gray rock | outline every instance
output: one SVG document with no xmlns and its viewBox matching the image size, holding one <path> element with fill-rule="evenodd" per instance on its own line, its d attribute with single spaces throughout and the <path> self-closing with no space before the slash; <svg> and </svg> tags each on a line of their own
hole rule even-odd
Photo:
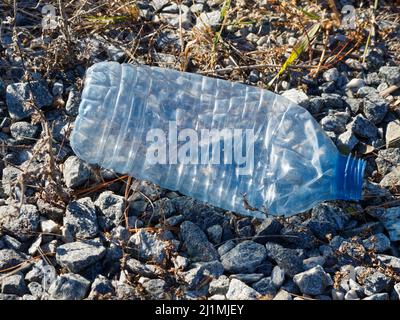
<svg viewBox="0 0 400 320">
<path fill-rule="evenodd" d="M 399 83 L 400 81 L 400 68 L 396 66 L 382 66 L 379 70 L 379 76 L 381 76 L 389 85 L 393 85 Z"/>
<path fill-rule="evenodd" d="M 209 293 L 210 295 L 214 295 L 218 294 L 225 295 L 227 292 L 229 288 L 230 281 L 225 275 L 221 275 L 219 278 L 215 279 L 212 280 L 209 285 Z"/>
<path fill-rule="evenodd" d="M 199 28 L 205 28 L 209 27 L 213 30 L 215 31 L 218 27 L 220 24 L 221 15 L 220 11 L 213 11 L 209 12 L 202 12 L 198 17 L 196 23 L 196 27 Z"/>
<path fill-rule="evenodd" d="M 208 300 L 226 300 L 226 299 L 225 295 L 213 295 L 209 297 Z"/>
<path fill-rule="evenodd" d="M 379 150 L 378 152 L 378 156 L 376 159 L 376 166 L 377 164 L 378 171 L 381 175 L 385 175 L 395 168 L 399 165 L 400 165 L 400 148 L 387 148 L 389 149 Z"/>
<path fill-rule="evenodd" d="M 189 265 L 190 264 L 189 259 L 185 258 L 187 257 L 179 256 L 179 255 L 175 257 L 174 256 L 173 261 L 174 267 L 177 269 L 185 270 Z"/>
<path fill-rule="evenodd" d="M 6 248 L 12 249 L 16 251 L 22 251 L 24 246 L 23 245 L 21 242 L 14 238 L 6 234 L 2 236 L 0 242 L 0 249 L 4 248 L 2 247 L 8 247 Z"/>
<path fill-rule="evenodd" d="M 90 282 L 86 279 L 78 274 L 68 273 L 69 274 L 64 274 L 58 277 L 53 283 L 49 289 L 49 293 L 51 298 L 57 300 L 81 300 L 85 298 L 90 287 Z"/>
<path fill-rule="evenodd" d="M 64 85 L 62 81 L 57 81 L 53 84 L 52 91 L 53 96 L 58 97 L 62 96 L 64 92 Z"/>
<path fill-rule="evenodd" d="M 30 294 L 36 298 L 40 299 L 42 296 L 44 292 L 44 291 L 40 283 L 36 282 L 32 282 L 28 284 L 28 287 Z"/>
<path fill-rule="evenodd" d="M 111 281 L 102 275 L 98 275 L 91 285 L 91 289 L 88 298 L 91 299 L 99 299 L 112 296 L 114 293 L 114 289 Z"/>
<path fill-rule="evenodd" d="M 288 292 L 287 291 L 282 289 L 283 290 L 281 290 L 277 293 L 273 299 L 274 300 L 279 300 L 286 301 L 293 300 L 292 295 Z"/>
<path fill-rule="evenodd" d="M 348 154 L 352 151 L 359 141 L 352 131 L 351 130 L 347 130 L 338 136 L 336 143 L 339 150 L 343 153 Z"/>
<path fill-rule="evenodd" d="M 13 123 L 10 127 L 11 135 L 17 142 L 17 143 L 24 144 L 33 144 L 35 143 L 35 139 L 37 136 L 39 132 L 39 130 L 38 126 L 32 124 L 27 122 L 24 122 L 20 121 L 22 122 L 17 122 Z"/>
<path fill-rule="evenodd" d="M 230 282 L 229 288 L 227 293 L 226 294 L 227 299 L 230 300 L 254 300 L 260 298 L 261 296 L 258 292 L 244 283 L 239 280 L 233 278 Z"/>
<path fill-rule="evenodd" d="M 165 299 L 166 297 L 166 290 L 165 292 L 166 283 L 164 280 L 160 279 L 149 279 L 143 277 L 139 279 L 139 283 L 142 285 L 146 292 L 156 299 Z"/>
<path fill-rule="evenodd" d="M 57 223 L 52 220 L 46 219 L 42 219 L 40 223 L 40 228 L 43 233 L 48 233 L 59 234 L 60 232 L 60 227 Z"/>
<path fill-rule="evenodd" d="M 42 82 L 32 81 L 30 87 L 28 83 L 16 83 L 8 85 L 6 91 L 6 102 L 8 109 L 10 115 L 12 119 L 19 120 L 27 117 L 34 111 L 33 107 L 30 107 L 28 102 L 31 95 L 31 85 L 32 87 L 32 95 L 35 102 L 38 107 L 41 108 L 47 107 L 51 105 L 53 101 L 53 98 L 48 89 Z"/>
<path fill-rule="evenodd" d="M 264 278 L 252 285 L 253 289 L 257 290 L 256 291 L 264 296 L 274 297 L 276 294 L 277 289 L 272 280 L 271 277 L 268 277 Z"/>
<path fill-rule="evenodd" d="M 134 274 L 141 275 L 139 276 L 149 277 L 151 278 L 156 277 L 157 274 L 160 273 L 159 267 L 155 265 L 142 263 L 142 262 L 133 258 L 131 258 L 126 261 L 126 266 L 128 271 Z"/>
<path fill-rule="evenodd" d="M 355 242 L 343 241 L 337 251 L 341 253 L 341 254 L 338 258 L 340 262 L 341 266 L 343 264 L 351 264 L 355 265 L 360 263 L 359 262 L 364 260 L 366 256 L 367 253 L 364 247 L 359 243 Z"/>
<path fill-rule="evenodd" d="M 208 228 L 207 229 L 207 233 L 208 237 L 212 243 L 217 244 L 219 244 L 221 241 L 223 230 L 222 226 L 216 224 Z"/>
<path fill-rule="evenodd" d="M 303 265 L 305 270 L 308 270 L 313 268 L 317 266 L 319 266 L 323 267 L 326 261 L 324 257 L 320 256 L 314 256 L 303 260 Z"/>
<path fill-rule="evenodd" d="M 386 129 L 386 133 L 385 137 L 386 141 L 386 147 L 389 148 L 400 148 L 400 120 L 396 120 L 389 122 Z"/>
<path fill-rule="evenodd" d="M 370 296 L 377 293 L 380 293 L 388 288 L 391 281 L 391 279 L 382 273 L 380 272 L 374 272 L 374 273 L 367 276 L 364 280 L 364 291 L 367 296 Z"/>
<path fill-rule="evenodd" d="M 368 94 L 364 102 L 363 111 L 365 117 L 373 123 L 376 124 L 380 123 L 383 120 L 387 113 L 389 109 L 389 105 L 379 94 L 375 93 L 376 94 Z"/>
<path fill-rule="evenodd" d="M 101 260 L 104 256 L 107 250 L 101 245 L 92 241 L 90 242 L 74 242 L 65 244 L 58 247 L 56 251 L 56 257 L 57 261 L 62 267 L 66 267 L 70 272 L 79 272 Z"/>
<path fill-rule="evenodd" d="M 344 299 L 347 300 L 359 300 L 359 297 L 356 290 L 352 289 L 350 290 L 345 294 Z"/>
<path fill-rule="evenodd" d="M 208 241 L 207 237 L 201 229 L 195 224 L 189 221 L 186 221 L 181 224 L 180 228 L 180 232 L 183 243 L 186 248 L 188 254 L 193 261 L 212 261 L 218 259 L 218 253 L 212 244 Z"/>
<path fill-rule="evenodd" d="M 394 286 L 393 290 L 394 292 L 393 291 L 394 295 L 394 299 L 399 300 L 400 300 L 400 281 L 398 284 L 397 282 Z"/>
<path fill-rule="evenodd" d="M 229 276 L 229 279 L 237 279 L 247 284 L 251 284 L 256 282 L 263 278 L 265 274 L 261 273 L 251 273 L 249 274 L 233 274 Z"/>
<path fill-rule="evenodd" d="M 167 0 L 153 0 L 151 1 L 150 2 L 151 6 L 157 11 L 161 9 L 171 1 Z"/>
<path fill-rule="evenodd" d="M 378 86 L 381 82 L 381 80 L 377 72 L 372 72 L 367 74 L 366 83 L 367 85 L 372 86 Z"/>
<path fill-rule="evenodd" d="M 285 274 L 283 270 L 278 266 L 275 266 L 272 271 L 271 276 L 271 280 L 274 286 L 279 289 L 283 284 L 285 279 Z"/>
<path fill-rule="evenodd" d="M 274 236 L 279 235 L 281 230 L 283 226 L 282 225 L 277 219 L 273 218 L 267 218 L 262 221 L 262 222 L 256 229 L 256 234 L 254 238 L 254 241 L 258 243 L 263 244 L 267 243 L 271 238 L 271 236 Z"/>
<path fill-rule="evenodd" d="M 329 203 L 322 203 L 315 206 L 312 210 L 312 214 L 311 218 L 307 223 L 307 225 L 314 234 L 317 237 L 322 240 L 325 240 L 328 234 L 336 235 L 338 231 L 343 230 L 349 220 L 349 216 L 342 208 L 335 204 Z"/>
<path fill-rule="evenodd" d="M 84 162 L 75 156 L 70 156 L 64 163 L 63 175 L 66 185 L 70 188 L 76 188 L 82 185 L 89 180 L 91 172 L 90 167 Z"/>
<path fill-rule="evenodd" d="M 330 111 L 328 115 L 321 119 L 321 125 L 325 131 L 331 131 L 337 133 L 341 133 L 345 131 L 346 125 L 346 124 L 350 118 L 349 114 L 346 112 L 344 112 Z"/>
<path fill-rule="evenodd" d="M 188 6 L 181 4 L 183 5 L 172 4 L 162 9 L 160 16 L 161 20 L 170 25 L 177 28 L 181 25 L 183 29 L 191 29 L 192 25 L 192 14 Z"/>
<path fill-rule="evenodd" d="M 0 77 L 0 98 L 3 98 L 6 92 L 6 86 L 2 79 Z"/>
<path fill-rule="evenodd" d="M 115 194 L 111 191 L 104 191 L 98 197 L 94 204 L 99 208 L 103 215 L 103 223 L 102 223 L 107 230 L 111 229 L 112 227 L 120 225 L 124 219 L 125 201 L 124 197 Z"/>
<path fill-rule="evenodd" d="M 220 246 L 218 248 L 218 253 L 221 257 L 222 256 L 231 250 L 235 247 L 235 242 L 232 240 L 228 240 Z"/>
<path fill-rule="evenodd" d="M 219 278 L 223 273 L 224 269 L 221 263 L 217 261 L 213 261 L 211 262 L 205 262 L 197 263 L 193 264 L 193 268 L 188 271 L 183 273 L 183 278 L 187 285 L 187 290 L 196 290 L 200 287 L 205 287 L 202 284 L 205 279 L 215 278 Z"/>
<path fill-rule="evenodd" d="M 393 208 L 384 209 L 380 210 L 380 212 L 379 216 L 377 216 L 380 221 L 384 226 L 388 232 L 389 233 L 389 237 L 391 241 L 399 241 L 400 239 L 400 207 L 391 207 Z"/>
<path fill-rule="evenodd" d="M 341 301 L 344 300 L 345 296 L 345 294 L 341 291 L 334 289 L 332 289 L 332 300 L 337 300 Z"/>
<path fill-rule="evenodd" d="M 380 182 L 380 186 L 383 187 L 393 188 L 394 187 L 400 186 L 400 167 L 397 167 L 383 177 L 383 178 Z"/>
<path fill-rule="evenodd" d="M 324 103 L 324 99 L 320 97 L 314 97 L 309 99 L 309 104 L 308 102 L 307 110 L 312 114 L 316 114 L 320 112 L 320 111 L 323 107 Z"/>
<path fill-rule="evenodd" d="M 68 115 L 76 117 L 78 114 L 79 105 L 80 101 L 80 97 L 78 91 L 75 89 L 73 89 L 69 91 L 68 98 L 65 106 L 65 110 Z"/>
<path fill-rule="evenodd" d="M 205 7 L 203 3 L 195 3 L 190 6 L 190 8 L 191 12 L 196 14 L 200 14 L 201 12 L 205 11 Z"/>
<path fill-rule="evenodd" d="M 376 138 L 378 134 L 378 130 L 374 124 L 368 120 L 363 116 L 359 114 L 353 119 L 353 121 L 352 122 L 348 124 L 347 128 L 349 128 L 353 131 L 355 135 L 361 138 L 367 138 L 372 139 Z"/>
<path fill-rule="evenodd" d="M 322 76 L 324 80 L 328 82 L 332 81 L 336 81 L 339 77 L 339 73 L 337 69 L 335 68 L 331 68 L 324 72 Z"/>
<path fill-rule="evenodd" d="M 284 97 L 294 102 L 295 103 L 307 108 L 307 107 L 309 103 L 309 97 L 302 91 L 294 88 L 288 90 L 281 94 L 284 96 Z"/>
<path fill-rule="evenodd" d="M 128 242 L 131 235 L 129 231 L 125 228 L 121 226 L 118 226 L 113 229 L 111 233 L 113 238 L 124 243 L 126 243 Z"/>
<path fill-rule="evenodd" d="M 124 62 L 123 61 L 125 57 L 125 52 L 120 46 L 116 46 L 116 45 L 111 44 L 106 46 L 106 50 L 109 60 L 113 61 L 122 62 Z"/>
<path fill-rule="evenodd" d="M 285 274 L 291 277 L 298 273 L 303 272 L 303 267 L 302 260 L 299 256 L 299 252 L 297 250 L 285 248 L 277 244 L 273 243 L 266 243 L 266 249 L 268 258 L 276 262 L 279 267 L 284 270 Z"/>
<path fill-rule="evenodd" d="M 95 206 L 89 197 L 85 197 L 75 201 L 70 202 L 66 209 L 66 213 L 64 218 L 64 222 L 65 234 L 69 237 L 75 237 L 87 239 L 92 238 L 96 236 L 98 232 L 98 226 Z"/>
<path fill-rule="evenodd" d="M 370 296 L 363 299 L 364 300 L 389 300 L 389 294 L 387 293 L 377 293 L 379 294 L 374 294 Z"/>
<path fill-rule="evenodd" d="M 38 231 L 40 222 L 39 213 L 35 205 L 26 204 L 21 206 L 21 210 L 17 207 L 12 205 L 6 206 L 0 206 L 0 226 L 11 232 L 17 236 L 19 240 L 24 241 L 34 236 L 34 232 Z"/>
<path fill-rule="evenodd" d="M 28 282 L 35 282 L 42 283 L 43 278 L 45 273 L 45 270 L 47 265 L 43 260 L 39 260 L 34 264 L 32 268 L 25 276 L 25 280 Z"/>
<path fill-rule="evenodd" d="M 363 105 L 363 99 L 359 99 L 355 98 L 345 97 L 345 101 L 348 106 L 349 106 L 351 111 L 353 114 L 357 114 L 361 109 Z"/>
<path fill-rule="evenodd" d="M 346 88 L 351 90 L 356 91 L 360 88 L 365 86 L 365 81 L 362 79 L 355 78 L 351 80 L 346 84 Z"/>
<path fill-rule="evenodd" d="M 165 264 L 166 252 L 168 242 L 161 240 L 157 234 L 153 234 L 148 232 L 144 230 L 140 230 L 130 238 L 129 243 L 135 250 L 135 252 L 141 261 L 153 261 L 157 264 Z"/>
<path fill-rule="evenodd" d="M 381 233 L 380 233 L 373 235 L 363 241 L 363 243 L 364 247 L 368 250 L 372 250 L 377 253 L 382 253 L 390 249 L 391 247 L 391 243 L 388 237 Z"/>
<path fill-rule="evenodd" d="M 266 250 L 264 246 L 260 244 L 256 243 L 252 241 L 243 241 L 236 246 L 221 257 L 221 261 L 226 271 L 232 273 L 252 273 L 263 263 L 266 258 Z"/>
<path fill-rule="evenodd" d="M 381 254 L 379 254 L 378 256 L 377 254 L 377 259 L 386 266 L 392 268 L 395 273 L 400 273 L 400 258 L 393 256 Z"/>
<path fill-rule="evenodd" d="M 301 273 L 297 274 L 293 277 L 293 281 L 297 284 L 303 294 L 314 295 L 318 295 L 324 293 L 327 287 L 333 284 L 331 279 L 321 266 L 317 266 L 313 268 Z"/>
<path fill-rule="evenodd" d="M 371 94 L 372 95 L 376 95 L 378 93 L 376 88 L 367 86 L 363 86 L 365 87 L 361 87 L 357 92 L 357 96 L 361 97 L 359 98 L 364 98 Z"/>
<path fill-rule="evenodd" d="M 322 92 L 321 97 L 323 100 L 324 109 L 327 110 L 333 109 L 334 110 L 343 110 L 344 108 L 344 102 L 341 95 L 333 93 L 323 93 Z"/>
<path fill-rule="evenodd" d="M 20 296 L 24 295 L 28 291 L 24 281 L 24 277 L 21 272 L 16 274 L 12 275 L 5 278 L 1 281 L 1 292 L 4 294 L 12 294 Z"/>
<path fill-rule="evenodd" d="M 0 293 L 0 301 L 5 300 L 19 300 L 19 297 L 16 295 L 8 294 L 4 294 Z"/>
</svg>

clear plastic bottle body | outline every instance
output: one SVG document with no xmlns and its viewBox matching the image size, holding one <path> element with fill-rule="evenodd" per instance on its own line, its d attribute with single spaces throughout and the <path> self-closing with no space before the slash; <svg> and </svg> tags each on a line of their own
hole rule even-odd
<svg viewBox="0 0 400 320">
<path fill-rule="evenodd" d="M 150 181 L 170 190 L 174 190 L 221 208 L 256 217 L 264 217 L 264 212 L 274 215 L 291 215 L 308 209 L 320 201 L 338 199 L 358 199 L 362 188 L 351 180 L 343 191 L 343 171 L 338 178 L 338 170 L 343 170 L 343 163 L 347 161 L 340 156 L 335 146 L 322 130 L 319 125 L 305 109 L 274 93 L 254 87 L 198 75 L 153 67 L 106 62 L 96 64 L 88 69 L 79 112 L 71 138 L 71 144 L 76 154 L 84 160 L 121 173 L 126 173 L 136 178 Z M 220 164 L 185 164 L 168 160 L 166 164 L 151 164 L 145 159 L 148 148 L 147 133 L 152 129 L 159 129 L 169 137 L 174 128 L 171 123 L 175 125 L 178 131 L 189 127 L 200 133 L 202 129 L 232 129 L 252 130 L 254 137 L 254 166 L 250 174 L 238 174 L 236 163 L 227 164 L 223 162 L 224 152 L 220 153 Z M 344 174 L 359 181 L 364 169 L 363 163 L 356 160 L 351 173 Z M 348 188 L 357 188 L 350 198 Z M 169 147 L 178 149 L 184 142 L 177 145 Z"/>
</svg>

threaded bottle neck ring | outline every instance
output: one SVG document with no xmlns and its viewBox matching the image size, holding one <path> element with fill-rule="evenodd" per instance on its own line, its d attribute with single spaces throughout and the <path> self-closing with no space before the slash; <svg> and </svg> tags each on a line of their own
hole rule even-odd
<svg viewBox="0 0 400 320">
<path fill-rule="evenodd" d="M 336 171 L 336 193 L 337 199 L 346 200 L 360 200 L 362 197 L 362 192 L 363 178 L 366 165 L 365 160 L 353 157 L 350 155 L 347 156 L 339 154 Z"/>
</svg>

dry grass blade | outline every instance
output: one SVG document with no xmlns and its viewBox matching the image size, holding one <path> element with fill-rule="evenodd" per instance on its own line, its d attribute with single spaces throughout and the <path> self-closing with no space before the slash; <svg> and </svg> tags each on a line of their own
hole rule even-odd
<svg viewBox="0 0 400 320">
<path fill-rule="evenodd" d="M 275 77 L 268 83 L 268 87 L 270 87 L 275 81 L 287 68 L 289 66 L 305 51 L 309 48 L 311 43 L 314 39 L 321 27 L 320 23 L 315 23 L 309 30 L 306 35 L 303 36 L 297 44 L 293 47 L 293 51 L 292 52 L 279 71 Z"/>
</svg>

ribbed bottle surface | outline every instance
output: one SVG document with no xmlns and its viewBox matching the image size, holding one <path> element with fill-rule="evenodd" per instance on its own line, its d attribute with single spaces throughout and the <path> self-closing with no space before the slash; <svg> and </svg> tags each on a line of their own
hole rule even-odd
<svg viewBox="0 0 400 320">
<path fill-rule="evenodd" d="M 76 154 L 84 160 L 121 173 L 126 173 L 136 178 L 150 181 L 170 190 L 175 190 L 215 206 L 250 216 L 264 217 L 264 212 L 275 215 L 290 215 L 309 209 L 319 201 L 335 199 L 337 165 L 339 154 L 334 144 L 324 133 L 319 125 L 305 109 L 274 93 L 254 87 L 199 75 L 154 67 L 121 64 L 114 62 L 104 62 L 93 65 L 87 72 L 79 112 L 71 138 L 71 144 Z M 200 133 L 202 129 L 230 130 L 249 129 L 254 133 L 254 165 L 251 174 L 237 174 L 237 163 L 203 164 L 185 164 L 168 159 L 166 164 L 152 164 L 145 160 L 149 145 L 146 140 L 149 130 L 158 129 L 169 137 L 174 123 L 178 131 L 188 128 Z M 179 141 L 175 148 L 179 149 L 186 141 Z M 167 155 L 174 151 L 167 148 Z M 225 148 L 231 146 L 223 142 Z M 248 205 L 259 210 L 251 210 Z M 244 144 L 243 154 L 247 151 Z"/>
</svg>

